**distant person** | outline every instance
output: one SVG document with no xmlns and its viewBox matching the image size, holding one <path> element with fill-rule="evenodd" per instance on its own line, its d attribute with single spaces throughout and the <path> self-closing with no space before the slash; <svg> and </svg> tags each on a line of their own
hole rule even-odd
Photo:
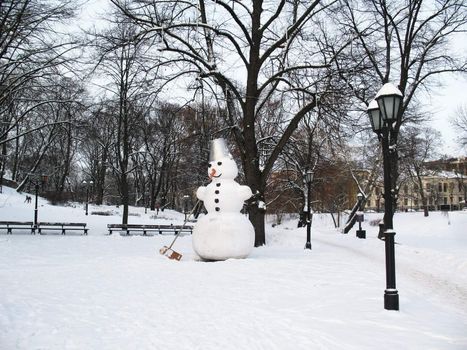
<svg viewBox="0 0 467 350">
<path fill-rule="evenodd" d="M 155 206 L 156 210 L 156 215 L 160 214 L 159 213 L 160 208 L 160 204 L 158 203 L 157 202 Z"/>
</svg>

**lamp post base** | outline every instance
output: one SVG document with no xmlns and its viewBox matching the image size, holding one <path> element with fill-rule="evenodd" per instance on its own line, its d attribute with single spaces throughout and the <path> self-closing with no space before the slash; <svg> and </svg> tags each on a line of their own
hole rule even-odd
<svg viewBox="0 0 467 350">
<path fill-rule="evenodd" d="M 356 232 L 356 236 L 361 239 L 366 239 L 366 231 L 364 230 L 357 230 Z"/>
<path fill-rule="evenodd" d="M 394 310 L 398 311 L 399 309 L 399 298 L 398 291 L 395 289 L 387 289 L 385 290 L 384 299 L 384 308 L 387 310 Z"/>
<path fill-rule="evenodd" d="M 312 249 L 311 244 L 311 242 L 306 242 L 305 248 L 303 249 L 310 249 L 311 250 Z"/>
</svg>

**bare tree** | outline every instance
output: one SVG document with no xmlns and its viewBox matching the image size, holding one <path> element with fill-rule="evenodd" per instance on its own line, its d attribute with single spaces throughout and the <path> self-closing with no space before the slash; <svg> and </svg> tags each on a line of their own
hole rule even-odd
<svg viewBox="0 0 467 350">
<path fill-rule="evenodd" d="M 184 130 L 183 120 L 180 116 L 181 107 L 167 103 L 163 104 L 161 103 L 156 106 L 152 106 L 145 115 L 144 125 L 142 124 L 142 130 L 144 146 L 144 156 L 145 160 L 143 164 L 148 178 L 150 202 L 150 207 L 153 211 L 156 206 L 156 201 L 163 208 L 174 201 L 168 199 L 169 192 L 171 187 L 177 179 L 176 172 L 177 164 L 182 156 L 182 152 L 180 152 L 180 141 L 184 136 Z"/>
<path fill-rule="evenodd" d="M 41 85 L 47 88 L 49 79 L 68 70 L 73 51 L 77 47 L 77 43 L 71 38 L 55 29 L 57 24 L 64 23 L 73 17 L 76 3 L 71 1 L 54 2 L 41 0 L 16 0 L 14 1 L 1 1 L 0 6 L 0 113 L 1 117 L 0 130 L 0 182 L 2 177 L 11 141 L 15 142 L 15 152 L 19 147 L 19 140 L 22 136 L 39 130 L 50 125 L 50 121 L 42 118 L 43 124 L 30 128 L 24 128 L 29 114 L 44 104 L 54 103 L 51 101 L 42 101 L 30 98 L 24 103 L 23 99 L 29 94 L 29 90 L 35 90 Z M 17 166 L 16 151 L 12 163 Z M 15 168 L 12 173 L 17 173 Z"/>
<path fill-rule="evenodd" d="M 107 79 L 107 92 L 113 100 L 115 123 L 113 124 L 115 129 L 112 159 L 113 170 L 115 173 L 123 207 L 122 224 L 128 223 L 128 208 L 130 199 L 129 184 L 129 176 L 135 169 L 131 161 L 131 155 L 136 149 L 136 141 L 138 137 L 138 125 L 142 122 L 143 116 L 139 101 L 145 101 L 148 94 L 147 89 L 154 71 L 147 66 L 147 48 L 145 40 L 133 40 L 137 32 L 134 26 L 122 20 L 118 15 L 112 18 L 113 24 L 110 28 L 94 35 L 95 39 L 93 43 L 96 49 L 96 54 L 98 61 L 97 67 Z"/>
<path fill-rule="evenodd" d="M 428 160 L 436 158 L 440 144 L 440 133 L 428 127 L 420 128 L 411 127 L 406 129 L 406 131 L 402 136 L 402 140 L 400 148 L 400 153 L 402 156 L 401 166 L 402 164 L 402 172 L 406 173 L 413 186 L 417 191 L 421 199 L 424 210 L 424 216 L 429 216 L 428 205 L 428 200 L 425 189 L 422 182 L 423 177 L 429 175 L 433 175 L 425 165 Z"/>
<path fill-rule="evenodd" d="M 458 135 L 458 139 L 461 145 L 463 146 L 467 146 L 467 105 L 463 105 L 458 107 L 456 111 L 456 115 L 452 117 L 451 122 L 456 131 Z"/>
<path fill-rule="evenodd" d="M 172 72 L 173 79 L 181 75 L 188 75 L 212 82 L 220 87 L 227 112 L 224 118 L 239 152 L 246 183 L 251 187 L 254 197 L 249 206 L 249 214 L 256 233 L 255 246 L 265 245 L 264 217 L 265 211 L 264 196 L 267 180 L 279 155 L 302 118 L 316 106 L 316 92 L 320 87 L 317 82 L 331 65 L 334 53 L 322 51 L 313 43 L 314 37 L 313 30 L 321 18 L 323 9 L 334 3 L 317 1 L 307 2 L 282 0 L 274 4 L 270 2 L 260 0 L 247 4 L 241 1 L 200 1 L 194 4 L 182 1 L 132 1 L 112 0 L 113 4 L 130 20 L 139 26 L 141 36 L 155 38 L 159 41 L 159 48 L 166 59 L 166 65 L 177 66 Z M 281 107 L 286 112 L 276 135 L 268 135 L 276 141 L 264 165 L 260 167 L 258 128 L 261 112 L 269 102 L 277 99 L 285 102 Z M 295 103 L 289 96 L 295 96 L 298 91 L 302 96 L 302 104 Z"/>
<path fill-rule="evenodd" d="M 465 73 L 467 68 L 466 58 L 457 56 L 450 50 L 449 38 L 466 30 L 467 14 L 465 2 L 461 0 L 446 0 L 433 2 L 416 0 L 404 1 L 348 1 L 342 1 L 343 9 L 332 14 L 336 19 L 342 35 L 354 39 L 351 46 L 339 56 L 338 63 L 342 67 L 352 62 L 350 70 L 340 70 L 340 76 L 357 99 L 368 104 L 380 86 L 392 80 L 397 84 L 404 97 L 400 111 L 401 115 L 400 122 L 395 123 L 390 137 L 395 145 L 401 127 L 410 123 L 418 123 L 424 120 L 419 118 L 424 114 L 406 113 L 411 105 L 417 103 L 417 92 L 429 92 L 434 83 L 439 83 L 437 77 L 445 73 L 460 72 Z M 396 150 L 383 157 L 391 167 L 391 189 L 397 189 L 398 165 L 398 154 Z M 393 213 L 385 212 L 385 227 L 393 227 Z M 385 193 L 386 199 L 390 198 L 389 193 Z M 392 196 L 395 202 L 397 196 Z M 397 207 L 394 202 L 392 208 Z"/>
</svg>

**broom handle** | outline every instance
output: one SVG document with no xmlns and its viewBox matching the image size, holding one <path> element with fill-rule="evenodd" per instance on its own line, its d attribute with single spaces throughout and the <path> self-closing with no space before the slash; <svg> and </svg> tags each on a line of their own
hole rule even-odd
<svg viewBox="0 0 467 350">
<path fill-rule="evenodd" d="M 168 248 L 169 249 L 171 249 L 177 239 L 182 231 L 185 227 L 188 220 L 190 219 L 191 215 L 193 215 L 194 211 L 197 207 L 197 206 L 201 201 L 202 200 L 198 200 L 193 207 L 192 211 L 189 214 L 186 218 L 180 230 L 176 235 L 174 239 Z"/>
</svg>

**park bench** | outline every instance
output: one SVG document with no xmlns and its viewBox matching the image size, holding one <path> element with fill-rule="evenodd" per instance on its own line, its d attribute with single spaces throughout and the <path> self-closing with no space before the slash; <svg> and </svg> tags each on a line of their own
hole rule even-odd
<svg viewBox="0 0 467 350">
<path fill-rule="evenodd" d="M 86 227 L 86 223 L 68 223 L 48 222 L 39 222 L 37 226 L 37 230 L 39 234 L 44 234 L 43 230 L 49 231 L 53 231 L 56 230 L 61 231 L 61 234 L 64 235 L 66 234 L 66 231 L 83 231 L 84 235 L 88 235 L 87 234 L 88 229 Z"/>
<path fill-rule="evenodd" d="M 141 232 L 143 236 L 148 236 L 152 232 L 157 232 L 158 234 L 171 233 L 175 234 L 180 233 L 186 232 L 191 234 L 193 227 L 189 225 L 155 225 L 133 224 L 108 224 L 107 226 L 109 230 L 109 235 L 111 235 L 113 231 L 121 231 L 125 235 L 131 235 L 132 232 L 137 234 Z"/>
<path fill-rule="evenodd" d="M 31 234 L 33 234 L 35 229 L 34 227 L 34 223 L 32 222 L 11 221 L 0 221 L 0 229 L 5 229 L 7 230 L 7 234 L 12 234 L 12 230 L 26 230 L 30 231 Z"/>
</svg>

